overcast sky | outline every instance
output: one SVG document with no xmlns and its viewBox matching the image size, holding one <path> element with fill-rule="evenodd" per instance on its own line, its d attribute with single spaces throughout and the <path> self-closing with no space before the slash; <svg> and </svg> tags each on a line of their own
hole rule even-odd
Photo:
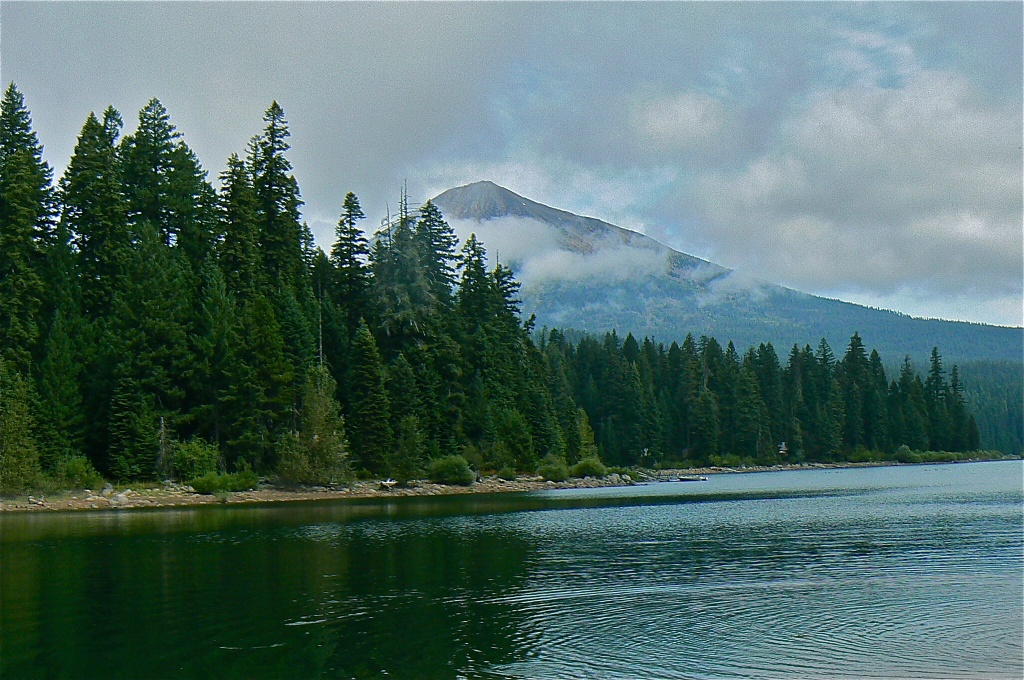
<svg viewBox="0 0 1024 680">
<path fill-rule="evenodd" d="M 215 183 L 230 152 L 244 153 L 272 99 L 283 105 L 292 133 L 290 158 L 305 201 L 304 215 L 322 246 L 329 246 L 345 192 L 357 193 L 374 229 L 406 179 L 413 204 L 453 186 L 487 178 L 540 202 L 639 230 L 675 248 L 795 289 L 926 316 L 1020 326 L 1022 313 L 1022 3 L 493 3 L 298 3 L 12 2 L 0 2 L 0 77 L 24 93 L 49 164 L 62 173 L 87 114 L 113 104 L 132 131 L 140 108 L 152 97 L 159 98 Z"/>
</svg>

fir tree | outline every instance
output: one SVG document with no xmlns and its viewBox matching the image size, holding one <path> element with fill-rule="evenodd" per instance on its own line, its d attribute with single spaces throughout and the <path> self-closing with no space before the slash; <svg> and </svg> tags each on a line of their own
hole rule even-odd
<svg viewBox="0 0 1024 680">
<path fill-rule="evenodd" d="M 300 430 L 285 434 L 281 446 L 278 467 L 279 476 L 285 481 L 311 484 L 327 484 L 341 482 L 348 474 L 348 446 L 345 436 L 344 424 L 339 405 L 334 396 L 336 387 L 329 371 L 322 365 L 318 364 L 309 369 L 303 390 Z"/>
<path fill-rule="evenodd" d="M 241 300 L 249 299 L 265 284 L 259 248 L 258 205 L 249 170 L 244 162 L 233 153 L 228 159 L 227 168 L 221 175 L 222 186 L 219 198 L 219 212 L 223 237 L 219 244 L 218 259 L 230 291 Z"/>
<path fill-rule="evenodd" d="M 102 317 L 108 313 L 116 292 L 132 258 L 133 235 L 128 226 L 127 205 L 123 198 L 115 146 L 121 126 L 120 115 L 112 108 L 107 108 L 102 123 L 93 113 L 87 118 L 60 186 L 62 209 L 61 220 L 73 239 L 77 252 L 83 311 L 90 318 Z"/>
<path fill-rule="evenodd" d="M 41 478 L 39 451 L 34 432 L 35 426 L 31 411 L 32 404 L 31 385 L 6 361 L 0 356 L 0 493 L 17 493 L 33 487 Z"/>
<path fill-rule="evenodd" d="M 303 248 L 303 228 L 299 211 L 302 204 L 297 183 L 291 173 L 292 167 L 284 155 L 290 148 L 286 140 L 290 135 L 283 111 L 275 100 L 264 114 L 265 127 L 262 134 L 253 139 L 250 145 L 250 165 L 256 197 L 260 248 L 268 281 L 277 288 L 288 287 L 296 290 L 302 286 L 304 275 Z"/>
<path fill-rule="evenodd" d="M 448 307 L 450 303 L 451 293 L 456 280 L 454 263 L 457 259 L 455 250 L 459 240 L 453 230 L 444 219 L 439 209 L 429 200 L 420 210 L 420 215 L 415 228 L 415 236 L 423 268 L 434 299 L 443 307 Z"/>
<path fill-rule="evenodd" d="M 12 83 L 5 92 L 0 107 L 0 232 L 0 335 L 3 339 L 0 355 L 21 372 L 27 372 L 33 353 L 37 351 L 41 336 L 38 320 L 47 295 L 44 266 L 47 245 L 53 234 L 53 205 L 52 171 L 42 158 L 42 149 L 31 126 L 31 120 L 22 95 Z"/>
<path fill-rule="evenodd" d="M 330 260 L 334 271 L 334 276 L 329 291 L 329 297 L 341 312 L 341 317 L 350 333 L 355 333 L 359 319 L 369 315 L 368 293 L 370 284 L 370 273 L 366 261 L 369 255 L 367 240 L 358 226 L 358 221 L 365 217 L 355 193 L 349 192 L 345 197 L 342 212 L 336 228 L 336 238 L 331 250 Z"/>
<path fill-rule="evenodd" d="M 385 383 L 385 373 L 380 354 L 373 336 L 363 322 L 358 328 L 352 345 L 350 382 L 352 395 L 349 405 L 349 437 L 353 454 L 361 465 L 370 471 L 380 473 L 384 472 L 392 452 L 391 410 Z"/>
</svg>

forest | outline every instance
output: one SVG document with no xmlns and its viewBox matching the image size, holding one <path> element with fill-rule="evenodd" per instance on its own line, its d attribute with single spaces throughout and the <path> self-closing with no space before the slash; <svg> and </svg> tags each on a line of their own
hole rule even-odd
<svg viewBox="0 0 1024 680">
<path fill-rule="evenodd" d="M 339 198 L 339 218 L 330 252 L 319 248 L 301 216 L 302 198 L 287 155 L 289 131 L 284 111 L 274 102 L 242 155 L 232 154 L 214 185 L 158 100 L 146 104 L 131 135 L 114 107 L 87 117 L 65 172 L 55 183 L 22 95 L 13 83 L 4 92 L 0 121 L 0 490 L 10 493 L 32 488 L 46 477 L 75 481 L 98 473 L 116 480 L 185 479 L 205 474 L 252 474 L 289 483 L 333 483 L 357 475 L 413 480 L 433 461 L 460 454 L 477 471 L 514 470 L 531 473 L 546 461 L 570 464 L 597 456 L 608 465 L 741 465 L 890 458 L 902 451 L 974 451 L 983 445 L 958 366 L 945 367 L 937 347 L 923 376 L 906 359 L 892 376 L 856 332 L 839 355 L 824 341 L 791 348 L 783 361 L 770 343 L 742 349 L 706 336 L 665 344 L 612 333 L 600 337 L 535 327 L 520 311 L 515 273 L 502 264 L 489 267 L 485 246 L 472 236 L 462 244 L 431 201 L 413 210 L 403 189 L 397 209 L 367 239 L 363 211 L 354 193 Z"/>
</svg>

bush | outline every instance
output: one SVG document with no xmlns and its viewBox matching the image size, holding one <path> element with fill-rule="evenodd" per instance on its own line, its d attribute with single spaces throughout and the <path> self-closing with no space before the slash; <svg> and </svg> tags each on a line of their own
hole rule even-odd
<svg viewBox="0 0 1024 680">
<path fill-rule="evenodd" d="M 236 473 L 226 474 L 209 473 L 193 480 L 189 483 L 197 493 L 206 494 L 215 494 L 219 492 L 236 492 L 255 488 L 259 482 L 258 474 L 250 470 L 244 470 Z"/>
<path fill-rule="evenodd" d="M 459 455 L 451 455 L 431 461 L 427 474 L 432 482 L 443 484 L 468 486 L 474 482 L 476 476 L 463 456 Z"/>
<path fill-rule="evenodd" d="M 186 442 L 178 442 L 174 447 L 172 455 L 172 467 L 180 480 L 187 481 L 216 473 L 220 457 L 218 447 L 198 438 L 193 438 Z"/>
<path fill-rule="evenodd" d="M 518 476 L 516 471 L 513 467 L 507 466 L 497 471 L 497 476 L 501 479 L 507 481 L 515 481 Z"/>
<path fill-rule="evenodd" d="M 569 470 L 564 459 L 554 454 L 548 454 L 542 461 L 540 465 L 537 469 L 537 474 L 541 475 L 546 481 L 561 482 L 566 480 L 569 475 Z"/>
<path fill-rule="evenodd" d="M 600 478 L 608 475 L 608 469 L 596 455 L 582 459 L 572 467 L 571 473 L 573 477 L 591 477 Z"/>
<path fill-rule="evenodd" d="M 69 489 L 98 489 L 103 486 L 104 480 L 86 457 L 82 456 L 73 456 L 59 460 L 55 469 L 56 482 Z"/>
</svg>

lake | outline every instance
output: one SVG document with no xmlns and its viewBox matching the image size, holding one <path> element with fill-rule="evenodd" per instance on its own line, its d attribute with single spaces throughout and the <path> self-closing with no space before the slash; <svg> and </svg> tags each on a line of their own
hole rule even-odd
<svg viewBox="0 0 1024 680">
<path fill-rule="evenodd" d="M 737 677 L 1024 678 L 1024 481 L 1021 461 L 1005 462 L 714 475 L 705 482 L 651 484 L 635 487 L 237 507 L 225 506 L 126 512 L 5 513 L 0 516 L 0 675 L 4 678 L 353 678 L 725 678 Z"/>
</svg>

